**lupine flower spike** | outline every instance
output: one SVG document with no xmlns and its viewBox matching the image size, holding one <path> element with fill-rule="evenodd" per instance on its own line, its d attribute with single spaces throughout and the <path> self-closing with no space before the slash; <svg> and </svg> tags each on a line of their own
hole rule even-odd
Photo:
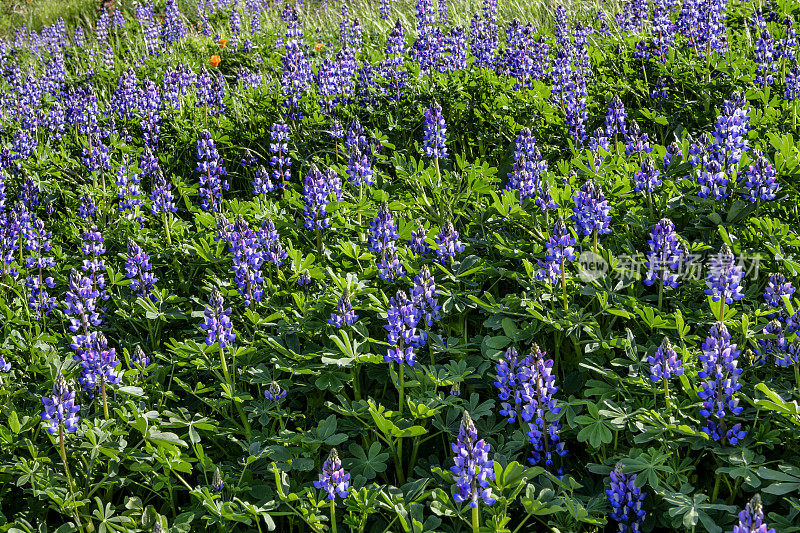
<svg viewBox="0 0 800 533">
<path fill-rule="evenodd" d="M 635 486 L 636 474 L 624 474 L 622 464 L 617 464 L 615 469 L 610 473 L 611 488 L 605 492 L 612 507 L 610 518 L 618 522 L 618 532 L 640 532 L 646 513 L 642 506 L 647 494 Z"/>
<path fill-rule="evenodd" d="M 775 533 L 775 528 L 768 528 L 764 520 L 765 518 L 760 495 L 756 494 L 738 515 L 739 523 L 733 527 L 732 533 Z"/>
<path fill-rule="evenodd" d="M 335 533 L 337 531 L 335 509 L 335 499 L 337 495 L 341 498 L 347 498 L 349 494 L 350 474 L 345 472 L 342 466 L 342 463 L 335 448 L 333 448 L 324 462 L 322 468 L 318 481 L 314 481 L 314 486 L 327 492 L 327 497 L 330 501 L 331 527 L 331 531 Z"/>
<path fill-rule="evenodd" d="M 454 496 L 454 500 L 459 503 L 467 501 L 472 509 L 472 527 L 474 532 L 480 531 L 478 503 L 480 498 L 489 507 L 497 501 L 491 497 L 491 491 L 489 487 L 489 481 L 494 479 L 493 461 L 489 457 L 490 445 L 482 439 L 478 440 L 477 429 L 468 412 L 465 410 L 456 442 L 450 445 L 455 456 L 454 461 L 455 465 L 450 468 L 457 490 Z"/>
<path fill-rule="evenodd" d="M 221 475 L 220 468 L 216 467 L 212 477 L 212 488 L 217 492 L 222 492 L 224 489 L 224 483 Z"/>
<path fill-rule="evenodd" d="M 269 386 L 264 392 L 265 399 L 275 402 L 279 402 L 283 400 L 287 395 L 287 391 L 281 387 L 277 381 L 272 381 Z"/>
<path fill-rule="evenodd" d="M 672 377 L 676 377 L 682 375 L 684 371 L 682 363 L 667 337 L 664 337 L 662 344 L 656 350 L 653 356 L 648 356 L 648 363 L 650 364 L 651 372 L 650 378 L 653 383 L 658 383 L 663 380 L 663 385 L 667 410 L 671 407 L 669 395 L 668 382 Z"/>
<path fill-rule="evenodd" d="M 739 300 L 744 296 L 741 290 L 740 284 L 744 275 L 743 268 L 735 264 L 735 257 L 727 244 L 724 244 L 719 253 L 711 258 L 710 265 L 710 271 L 707 283 L 708 289 L 705 290 L 705 294 L 711 296 L 713 302 L 717 302 L 722 301 L 720 308 L 720 313 L 718 318 L 721 322 L 724 317 L 725 305 L 731 305 L 735 301 Z"/>
</svg>

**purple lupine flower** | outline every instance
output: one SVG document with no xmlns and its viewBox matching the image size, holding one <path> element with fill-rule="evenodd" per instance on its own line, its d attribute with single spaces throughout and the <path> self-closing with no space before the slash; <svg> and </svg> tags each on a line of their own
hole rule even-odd
<svg viewBox="0 0 800 533">
<path fill-rule="evenodd" d="M 446 145 L 447 138 L 446 131 L 446 125 L 441 106 L 435 100 L 429 109 L 425 110 L 424 132 L 423 143 L 423 154 L 427 157 L 435 159 L 446 159 L 448 156 Z"/>
<path fill-rule="evenodd" d="M 702 162 L 702 168 L 697 177 L 698 183 L 702 186 L 698 196 L 705 198 L 712 196 L 717 200 L 723 200 L 730 195 L 728 188 L 730 174 L 739 163 L 743 155 L 748 149 L 747 133 L 751 129 L 750 118 L 746 109 L 746 99 L 738 93 L 734 92 L 729 100 L 724 101 L 722 114 L 718 115 L 715 125 L 715 129 L 712 133 L 712 141 Z"/>
<path fill-rule="evenodd" d="M 264 278 L 261 270 L 265 259 L 258 233 L 253 231 L 241 215 L 236 220 L 227 236 L 230 252 L 232 256 L 232 268 L 234 275 L 234 281 L 247 306 L 251 305 L 252 301 L 259 302 L 263 299 L 263 286 Z"/>
<path fill-rule="evenodd" d="M 20 245 L 20 238 L 22 235 L 22 230 L 16 209 L 0 211 L 0 276 L 4 277 L 8 275 L 15 279 L 18 274 L 13 266 L 15 255 L 15 251 L 19 249 Z"/>
<path fill-rule="evenodd" d="M 302 42 L 302 27 L 299 22 L 295 10 L 287 8 L 283 13 L 288 26 L 285 44 L 286 53 L 283 58 L 281 85 L 282 93 L 285 99 L 284 106 L 289 110 L 289 118 L 293 120 L 299 120 L 303 117 L 300 108 L 300 101 L 313 81 L 313 71 L 301 47 Z M 286 17 L 288 12 L 288 20 Z"/>
<path fill-rule="evenodd" d="M 425 322 L 430 327 L 436 321 L 441 319 L 440 313 L 441 307 L 438 303 L 435 281 L 428 268 L 427 265 L 423 265 L 419 273 L 414 279 L 414 285 L 410 290 L 410 296 L 415 309 L 419 315 L 419 323 Z M 427 335 L 425 331 L 421 331 L 421 344 L 426 342 Z"/>
<path fill-rule="evenodd" d="M 93 289 L 97 291 L 99 300 L 107 300 L 109 297 L 106 290 L 105 276 L 106 266 L 102 257 L 106 251 L 104 244 L 104 238 L 95 225 L 92 225 L 88 230 L 82 233 L 82 239 L 81 252 L 89 259 L 84 259 L 81 270 L 87 274 L 91 281 Z"/>
<path fill-rule="evenodd" d="M 662 183 L 659 172 L 656 168 L 653 159 L 649 157 L 644 157 L 642 161 L 640 170 L 634 174 L 633 178 L 634 188 L 634 192 L 644 192 L 651 195 Z"/>
<path fill-rule="evenodd" d="M 405 292 L 398 290 L 395 297 L 390 298 L 387 314 L 388 324 L 383 327 L 388 331 L 388 342 L 390 346 L 384 360 L 386 362 L 396 362 L 400 364 L 405 363 L 412 367 L 415 362 L 414 348 L 420 347 L 420 336 L 417 331 L 420 316 L 414 306 L 413 301 L 409 299 Z"/>
<path fill-rule="evenodd" d="M 110 103 L 110 107 L 116 117 L 122 121 L 130 121 L 139 116 L 140 110 L 142 106 L 142 96 L 138 87 L 138 80 L 134 68 L 128 68 L 118 79 L 116 90 L 113 92 Z"/>
<path fill-rule="evenodd" d="M 800 365 L 800 340 L 796 336 L 788 345 L 785 350 L 776 352 L 775 355 L 775 365 L 781 367 L 796 366 Z"/>
<path fill-rule="evenodd" d="M 610 212 L 611 209 L 601 187 L 597 185 L 590 178 L 584 185 L 573 197 L 574 202 L 572 219 L 579 234 L 581 233 L 586 236 L 593 235 L 602 235 L 611 233 L 610 223 L 611 219 Z"/>
<path fill-rule="evenodd" d="M 682 155 L 682 149 L 680 143 L 676 142 L 673 142 L 666 147 L 665 154 L 662 159 L 662 162 L 664 170 L 667 171 L 671 165 L 678 155 Z"/>
<path fill-rule="evenodd" d="M 308 271 L 304 271 L 297 279 L 297 284 L 302 287 L 306 287 L 312 283 L 312 279 Z"/>
<path fill-rule="evenodd" d="M 664 218 L 658 222 L 650 234 L 650 238 L 647 242 L 650 249 L 646 254 L 647 258 L 645 265 L 648 269 L 647 275 L 643 283 L 649 286 L 659 281 L 664 287 L 676 288 L 679 284 L 677 273 L 684 262 L 685 252 L 678 238 L 674 223 L 669 219 Z"/>
<path fill-rule="evenodd" d="M 162 40 L 168 48 L 173 44 L 184 38 L 187 33 L 187 28 L 177 2 L 177 0 L 168 0 L 164 10 L 165 15 L 161 36 Z"/>
<path fill-rule="evenodd" d="M 272 187 L 265 190 L 263 186 L 261 192 L 271 192 L 278 183 L 282 189 L 286 189 L 286 182 L 291 179 L 291 160 L 288 154 L 289 127 L 282 119 L 278 122 L 273 124 L 270 129 L 270 151 L 272 155 L 270 158 L 270 166 L 272 170 L 272 176 L 274 184 L 271 183 Z"/>
<path fill-rule="evenodd" d="M 427 231 L 420 221 L 418 222 L 417 229 L 412 231 L 411 238 L 409 241 L 409 247 L 412 253 L 423 255 L 425 255 L 432 251 L 426 240 L 427 235 Z"/>
<path fill-rule="evenodd" d="M 665 78 L 659 78 L 650 94 L 651 98 L 656 99 L 663 99 L 665 100 L 669 98 L 669 93 L 666 88 L 667 87 Z"/>
<path fill-rule="evenodd" d="M 126 219 L 133 219 L 137 214 L 142 202 L 140 197 L 141 191 L 139 187 L 141 180 L 140 173 L 132 172 L 127 163 L 123 163 L 119 168 L 117 174 L 116 184 L 119 188 L 116 196 L 121 200 L 118 209 Z M 137 217 L 141 220 L 141 217 Z"/>
<path fill-rule="evenodd" d="M 314 481 L 314 485 L 317 489 L 321 489 L 326 491 L 329 500 L 334 500 L 337 495 L 342 498 L 347 498 L 349 494 L 350 474 L 345 472 L 342 466 L 342 463 L 335 448 L 333 448 L 324 462 L 322 468 L 318 481 Z"/>
<path fill-rule="evenodd" d="M 90 329 L 97 327 L 102 323 L 97 305 L 100 295 L 99 291 L 95 288 L 91 277 L 81 275 L 79 271 L 72 269 L 68 289 L 66 293 L 66 307 L 64 312 L 69 318 L 69 330 L 74 334 L 71 346 L 81 356 L 95 337 Z"/>
<path fill-rule="evenodd" d="M 800 99 L 800 65 L 794 65 L 786 74 L 785 78 L 783 99 L 787 101 L 795 101 Z"/>
<path fill-rule="evenodd" d="M 77 215 L 84 219 L 90 218 L 92 219 L 97 216 L 97 205 L 94 201 L 90 194 L 86 193 L 81 195 L 81 198 L 78 204 L 78 210 Z"/>
<path fill-rule="evenodd" d="M 789 347 L 789 344 L 786 338 L 783 324 L 778 319 L 773 319 L 764 328 L 763 333 L 769 335 L 774 336 L 774 338 L 759 338 L 756 353 L 758 357 L 756 361 L 760 364 L 766 364 L 770 355 L 773 355 L 776 366 L 788 366 L 789 362 L 786 353 Z"/>
<path fill-rule="evenodd" d="M 760 496 L 757 493 L 747 504 L 744 509 L 738 513 L 739 523 L 733 527 L 732 533 L 775 533 L 775 528 L 768 528 L 765 522 L 764 513 Z"/>
<path fill-rule="evenodd" d="M 790 299 L 797 289 L 793 287 L 791 281 L 787 281 L 785 276 L 779 272 L 770 274 L 768 283 L 763 296 L 768 306 L 774 309 L 784 307 L 782 296 L 787 295 Z"/>
<path fill-rule="evenodd" d="M 382 69 L 383 76 L 387 81 L 389 98 L 396 101 L 402 98 L 401 89 L 406 86 L 407 71 L 403 68 L 405 64 L 405 30 L 399 18 L 387 38 L 386 49 L 386 59 L 383 64 Z"/>
<path fill-rule="evenodd" d="M 682 363 L 667 337 L 664 337 L 663 341 L 652 356 L 648 356 L 648 362 L 650 365 L 650 378 L 652 382 L 657 383 L 662 380 L 667 381 L 673 377 L 682 375 L 684 371 Z"/>
<path fill-rule="evenodd" d="M 650 143 L 648 134 L 641 131 L 637 121 L 632 120 L 627 128 L 627 132 L 624 137 L 626 147 L 625 152 L 626 155 L 651 153 L 653 149 Z"/>
<path fill-rule="evenodd" d="M 152 265 L 150 262 L 150 257 L 133 239 L 129 239 L 127 246 L 127 259 L 125 263 L 126 272 L 126 276 L 130 281 L 130 287 L 138 296 L 153 297 L 152 293 L 158 280 L 158 279 L 152 272 Z"/>
<path fill-rule="evenodd" d="M 173 212 L 177 212 L 177 207 L 174 201 L 171 182 L 166 179 L 160 168 L 157 168 L 153 174 L 153 186 L 151 196 L 152 205 L 150 210 L 153 214 Z"/>
<path fill-rule="evenodd" d="M 577 256 L 574 252 L 574 247 L 576 243 L 576 239 L 567 228 L 563 220 L 559 218 L 554 227 L 553 234 L 545 245 L 546 249 L 545 256 L 545 261 L 538 261 L 540 269 L 538 276 L 539 279 L 549 278 L 551 282 L 554 282 L 564 274 L 564 268 L 567 262 L 572 262 L 576 260 Z"/>
<path fill-rule="evenodd" d="M 494 479 L 493 461 L 489 459 L 490 445 L 482 439 L 478 440 L 477 429 L 468 412 L 465 410 L 456 442 L 450 445 L 455 456 L 454 461 L 455 465 L 450 468 L 458 491 L 454 496 L 454 500 L 459 503 L 469 501 L 470 508 L 477 508 L 479 497 L 487 505 L 492 506 L 496 500 L 491 497 L 491 490 L 489 486 L 489 481 Z"/>
<path fill-rule="evenodd" d="M 47 431 L 52 434 L 58 433 L 62 426 L 67 433 L 76 433 L 79 420 L 80 405 L 75 405 L 75 392 L 70 390 L 63 375 L 59 374 L 53 385 L 53 393 L 52 397 L 43 397 L 42 402 L 45 410 L 41 413 L 42 420 L 48 423 Z"/>
<path fill-rule="evenodd" d="M 134 366 L 142 370 L 148 367 L 150 363 L 150 359 L 143 350 L 140 345 L 137 344 L 134 349 L 131 361 Z"/>
<path fill-rule="evenodd" d="M 261 248 L 264 254 L 265 260 L 277 266 L 281 266 L 288 257 L 288 253 L 280 242 L 279 235 L 274 223 L 269 217 L 262 222 L 258 235 Z"/>
<path fill-rule="evenodd" d="M 161 120 L 162 98 L 159 89 L 155 83 L 150 80 L 146 80 L 141 91 L 140 111 L 142 116 L 141 121 L 142 136 L 146 145 L 157 147 L 159 142 L 161 129 Z"/>
<path fill-rule="evenodd" d="M 776 169 L 766 158 L 762 153 L 756 151 L 754 155 L 756 156 L 755 164 L 748 166 L 744 173 L 744 177 L 739 179 L 744 182 L 745 191 L 741 193 L 742 198 L 752 203 L 762 200 L 775 200 L 779 185 L 776 179 Z"/>
<path fill-rule="evenodd" d="M 370 226 L 369 245 L 368 249 L 379 257 L 378 266 L 379 278 L 389 281 L 405 275 L 405 270 L 397 254 L 397 240 L 399 236 L 397 232 L 397 226 L 392 217 L 387 204 L 383 202 Z"/>
<path fill-rule="evenodd" d="M 283 400 L 287 395 L 287 391 L 281 387 L 277 381 L 272 381 L 269 386 L 264 392 L 265 399 L 275 402 L 279 402 Z"/>
<path fill-rule="evenodd" d="M 605 492 L 612 507 L 610 518 L 618 523 L 620 532 L 626 531 L 639 532 L 646 515 L 643 504 L 647 494 L 635 486 L 636 474 L 624 474 L 622 463 L 618 463 L 615 468 L 610 474 L 611 488 Z"/>
<path fill-rule="evenodd" d="M 218 492 L 222 492 L 224 489 L 224 482 L 219 467 L 216 467 L 214 472 L 212 476 L 211 486 L 214 491 Z"/>
<path fill-rule="evenodd" d="M 436 63 L 437 56 L 439 52 L 439 40 L 437 37 L 435 23 L 436 14 L 433 0 L 417 0 L 416 7 L 417 29 L 417 38 L 413 45 L 412 52 L 412 57 L 419 63 L 422 74 L 429 74 L 433 69 Z"/>
<path fill-rule="evenodd" d="M 359 317 L 353 309 L 350 299 L 350 295 L 348 290 L 345 290 L 342 296 L 337 303 L 337 309 L 327 321 L 327 323 L 337 328 L 341 328 L 345 325 L 352 325 L 357 321 Z"/>
<path fill-rule="evenodd" d="M 6 361 L 3 356 L 4 355 L 0 354 L 0 372 L 9 372 L 11 368 L 11 363 Z"/>
<path fill-rule="evenodd" d="M 106 337 L 100 332 L 94 332 L 84 350 L 79 354 L 74 355 L 74 359 L 81 365 L 81 376 L 80 381 L 84 389 L 90 393 L 90 397 L 93 396 L 93 391 L 103 387 L 107 384 L 117 384 L 120 380 L 116 370 L 120 363 L 116 357 L 116 351 L 113 347 L 109 347 Z"/>
<path fill-rule="evenodd" d="M 548 168 L 547 162 L 543 160 L 539 151 L 535 145 L 536 141 L 529 129 L 524 127 L 517 136 L 515 142 L 514 162 L 512 166 L 512 170 L 508 175 L 509 181 L 506 186 L 506 190 L 519 190 L 520 202 L 527 198 L 535 199 L 536 205 L 544 211 L 550 210 L 556 207 L 549 192 L 547 181 L 544 175 Z"/>
<path fill-rule="evenodd" d="M 330 227 L 330 223 L 327 210 L 329 190 L 326 176 L 313 165 L 312 165 L 305 177 L 303 183 L 303 191 L 305 206 L 305 222 L 304 226 L 308 229 L 312 229 L 321 230 Z"/>
<path fill-rule="evenodd" d="M 347 172 L 349 181 L 359 186 L 363 183 L 369 186 L 373 183 L 372 177 L 373 173 L 369 156 L 365 153 L 362 153 L 358 146 L 353 146 L 349 159 Z"/>
<path fill-rule="evenodd" d="M 744 296 L 741 290 L 741 282 L 744 275 L 743 268 L 735 264 L 735 258 L 729 246 L 725 243 L 717 255 L 712 256 L 710 263 L 710 271 L 707 283 L 708 289 L 705 290 L 705 294 L 712 296 L 712 301 L 717 302 L 724 299 L 725 304 L 731 305 L 735 300 L 739 300 Z"/>
<path fill-rule="evenodd" d="M 204 109 L 207 115 L 213 117 L 219 117 L 223 115 L 225 110 L 225 103 L 226 85 L 223 75 L 210 72 L 205 68 L 197 77 L 195 81 L 195 95 L 196 107 L 200 107 Z"/>
<path fill-rule="evenodd" d="M 501 401 L 501 408 L 498 413 L 507 418 L 509 424 L 513 424 L 521 411 L 522 407 L 522 384 L 519 380 L 520 376 L 520 368 L 527 363 L 527 357 L 518 363 L 518 353 L 515 347 L 511 347 L 506 350 L 504 355 L 496 365 L 497 380 L 493 383 L 499 391 L 498 395 Z M 525 372 L 521 377 L 525 378 Z"/>
<path fill-rule="evenodd" d="M 753 83 L 757 86 L 763 86 L 772 85 L 774 80 L 774 74 L 778 72 L 778 65 L 776 60 L 779 55 L 775 40 L 768 31 L 760 7 L 754 11 L 754 33 L 759 36 L 754 43 L 754 61 L 756 64 L 756 77 Z"/>
<path fill-rule="evenodd" d="M 214 289 L 211 294 L 208 305 L 204 308 L 204 323 L 199 326 L 208 333 L 205 342 L 209 347 L 218 341 L 220 348 L 224 348 L 233 343 L 236 337 L 230 317 L 232 311 L 231 307 L 225 307 L 224 299 L 218 290 Z"/>
<path fill-rule="evenodd" d="M 726 438 L 731 445 L 736 445 L 746 434 L 738 423 L 726 432 L 725 420 L 728 413 L 738 415 L 743 410 L 734 394 L 742 387 L 737 378 L 743 370 L 737 366 L 740 353 L 736 344 L 731 343 L 731 337 L 725 325 L 721 322 L 717 322 L 711 328 L 708 336 L 702 347 L 702 353 L 697 357 L 703 368 L 698 373 L 698 377 L 705 380 L 702 384 L 702 390 L 698 391 L 698 395 L 703 401 L 700 413 L 707 421 L 702 430 L 716 441 Z"/>
<path fill-rule="evenodd" d="M 459 240 L 459 232 L 454 229 L 453 223 L 449 221 L 442 226 L 435 240 L 438 247 L 436 250 L 436 261 L 443 264 L 447 261 L 452 261 L 457 253 L 463 252 L 465 248 Z"/>
<path fill-rule="evenodd" d="M 55 268 L 55 259 L 51 256 L 45 255 L 52 250 L 51 238 L 52 232 L 47 231 L 42 220 L 38 218 L 32 221 L 28 231 L 26 249 L 31 252 L 31 256 L 26 258 L 24 264 L 29 271 L 24 285 L 30 290 L 28 301 L 29 307 L 34 310 L 37 318 L 49 317 L 51 312 L 56 306 L 55 298 L 49 296 L 47 289 L 52 289 L 55 285 L 53 278 L 45 275 L 43 270 Z"/>
<path fill-rule="evenodd" d="M 527 435 L 532 446 L 532 456 L 529 460 L 530 464 L 535 465 L 540 463 L 544 458 L 544 464 L 549 467 L 553 465 L 553 453 L 563 457 L 567 452 L 564 441 L 560 441 L 558 433 L 561 426 L 557 421 L 550 423 L 546 422 L 546 413 L 558 414 L 561 410 L 554 397 L 559 388 L 555 384 L 556 377 L 553 373 L 554 360 L 545 358 L 545 353 L 539 349 L 538 345 L 534 344 L 531 349 L 531 353 L 520 365 L 517 372 L 517 379 L 521 388 L 522 409 L 520 415 L 530 428 Z"/>
<path fill-rule="evenodd" d="M 228 182 L 224 177 L 227 173 L 215 144 L 207 130 L 203 130 L 196 144 L 197 154 L 197 164 L 196 169 L 200 175 L 200 186 L 199 193 L 202 200 L 202 207 L 204 211 L 220 212 L 222 197 L 222 191 L 230 189 Z"/>
</svg>

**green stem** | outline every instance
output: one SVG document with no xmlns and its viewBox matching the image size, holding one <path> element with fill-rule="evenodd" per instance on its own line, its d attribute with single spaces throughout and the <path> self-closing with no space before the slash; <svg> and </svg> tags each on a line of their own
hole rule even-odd
<svg viewBox="0 0 800 533">
<path fill-rule="evenodd" d="M 226 382 L 230 389 L 233 403 L 237 411 L 242 422 L 242 425 L 248 440 L 251 436 L 251 429 L 248 418 L 244 412 L 243 408 L 239 402 L 236 403 L 233 384 L 226 361 L 224 350 L 220 345 L 220 356 L 223 373 Z"/>
<path fill-rule="evenodd" d="M 399 395 L 399 402 L 398 411 L 401 417 L 402 417 L 404 409 L 405 397 L 404 386 L 405 388 L 404 367 L 404 363 L 400 362 L 398 365 L 398 381 L 399 385 L 398 389 Z"/>
<path fill-rule="evenodd" d="M 73 505 L 75 505 L 74 484 L 68 465 L 65 444 L 64 427 L 62 423 L 59 423 L 59 442 L 60 454 L 68 482 Z M 80 530 L 84 530 L 77 512 L 74 512 L 74 517 Z"/>
<path fill-rule="evenodd" d="M 322 239 L 321 230 L 317 229 L 316 232 L 317 250 L 321 261 L 322 255 Z"/>
<path fill-rule="evenodd" d="M 472 509 L 472 533 L 480 533 L 480 522 L 479 507 L 477 506 Z"/>
<path fill-rule="evenodd" d="M 105 379 L 101 378 L 101 394 L 103 407 L 104 419 L 107 420 L 109 419 L 109 412 L 108 408 L 107 399 L 106 386 Z"/>
<path fill-rule="evenodd" d="M 172 245 L 170 229 L 169 227 L 167 213 L 163 211 L 162 215 L 162 219 L 166 235 L 167 241 L 170 246 Z"/>
<path fill-rule="evenodd" d="M 717 473 L 715 480 L 714 488 L 713 489 L 711 501 L 712 503 L 716 501 L 718 496 L 721 480 L 721 474 Z"/>
<path fill-rule="evenodd" d="M 568 309 L 567 290 L 566 285 L 565 262 L 562 257 L 561 264 L 561 277 L 562 293 L 563 307 L 566 312 Z"/>
<path fill-rule="evenodd" d="M 795 375 L 795 379 L 798 392 L 799 394 L 800 392 L 800 364 L 795 363 L 794 367 Z"/>
<path fill-rule="evenodd" d="M 337 531 L 336 517 L 335 508 L 335 500 L 331 500 L 330 505 L 331 525 L 331 529 L 332 533 L 336 533 Z"/>
<path fill-rule="evenodd" d="M 666 405 L 666 410 L 669 411 L 671 410 L 671 405 L 668 386 L 668 381 L 665 377 L 664 380 L 664 390 Z"/>
<path fill-rule="evenodd" d="M 663 298 L 664 286 L 663 282 L 659 279 L 659 287 L 658 306 L 658 310 L 661 311 L 662 309 Z"/>
</svg>

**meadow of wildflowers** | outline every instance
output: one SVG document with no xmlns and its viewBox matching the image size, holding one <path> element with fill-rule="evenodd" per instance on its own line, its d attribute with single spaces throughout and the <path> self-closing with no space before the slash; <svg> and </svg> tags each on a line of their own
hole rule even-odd
<svg viewBox="0 0 800 533">
<path fill-rule="evenodd" d="M 95 3 L 78 17 L 75 2 L 64 2 L 64 16 L 38 25 L 36 0 L 7 7 L 9 33 L 0 40 L 0 465 L 0 532 L 272 531 L 433 532 L 617 531 L 800 532 L 800 381 L 800 145 L 796 139 L 800 80 L 797 0 L 650 0 L 605 4 L 544 2 L 542 10 L 496 0 L 377 0 L 370 2 L 230 0 L 138 0 Z"/>
</svg>

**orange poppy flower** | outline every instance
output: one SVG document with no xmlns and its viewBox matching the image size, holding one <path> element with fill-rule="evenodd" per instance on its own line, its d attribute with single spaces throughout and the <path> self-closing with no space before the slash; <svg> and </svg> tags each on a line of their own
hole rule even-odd
<svg viewBox="0 0 800 533">
<path fill-rule="evenodd" d="M 220 64 L 221 60 L 220 56 L 215 54 L 216 55 L 212 55 L 209 59 L 209 64 L 210 62 L 211 66 L 216 68 Z"/>
<path fill-rule="evenodd" d="M 325 47 L 325 43 L 321 42 L 315 42 L 314 45 L 315 50 L 319 50 Z"/>
<path fill-rule="evenodd" d="M 221 38 L 220 37 L 219 42 L 220 47 L 224 48 L 227 44 L 229 39 Z"/>
</svg>

